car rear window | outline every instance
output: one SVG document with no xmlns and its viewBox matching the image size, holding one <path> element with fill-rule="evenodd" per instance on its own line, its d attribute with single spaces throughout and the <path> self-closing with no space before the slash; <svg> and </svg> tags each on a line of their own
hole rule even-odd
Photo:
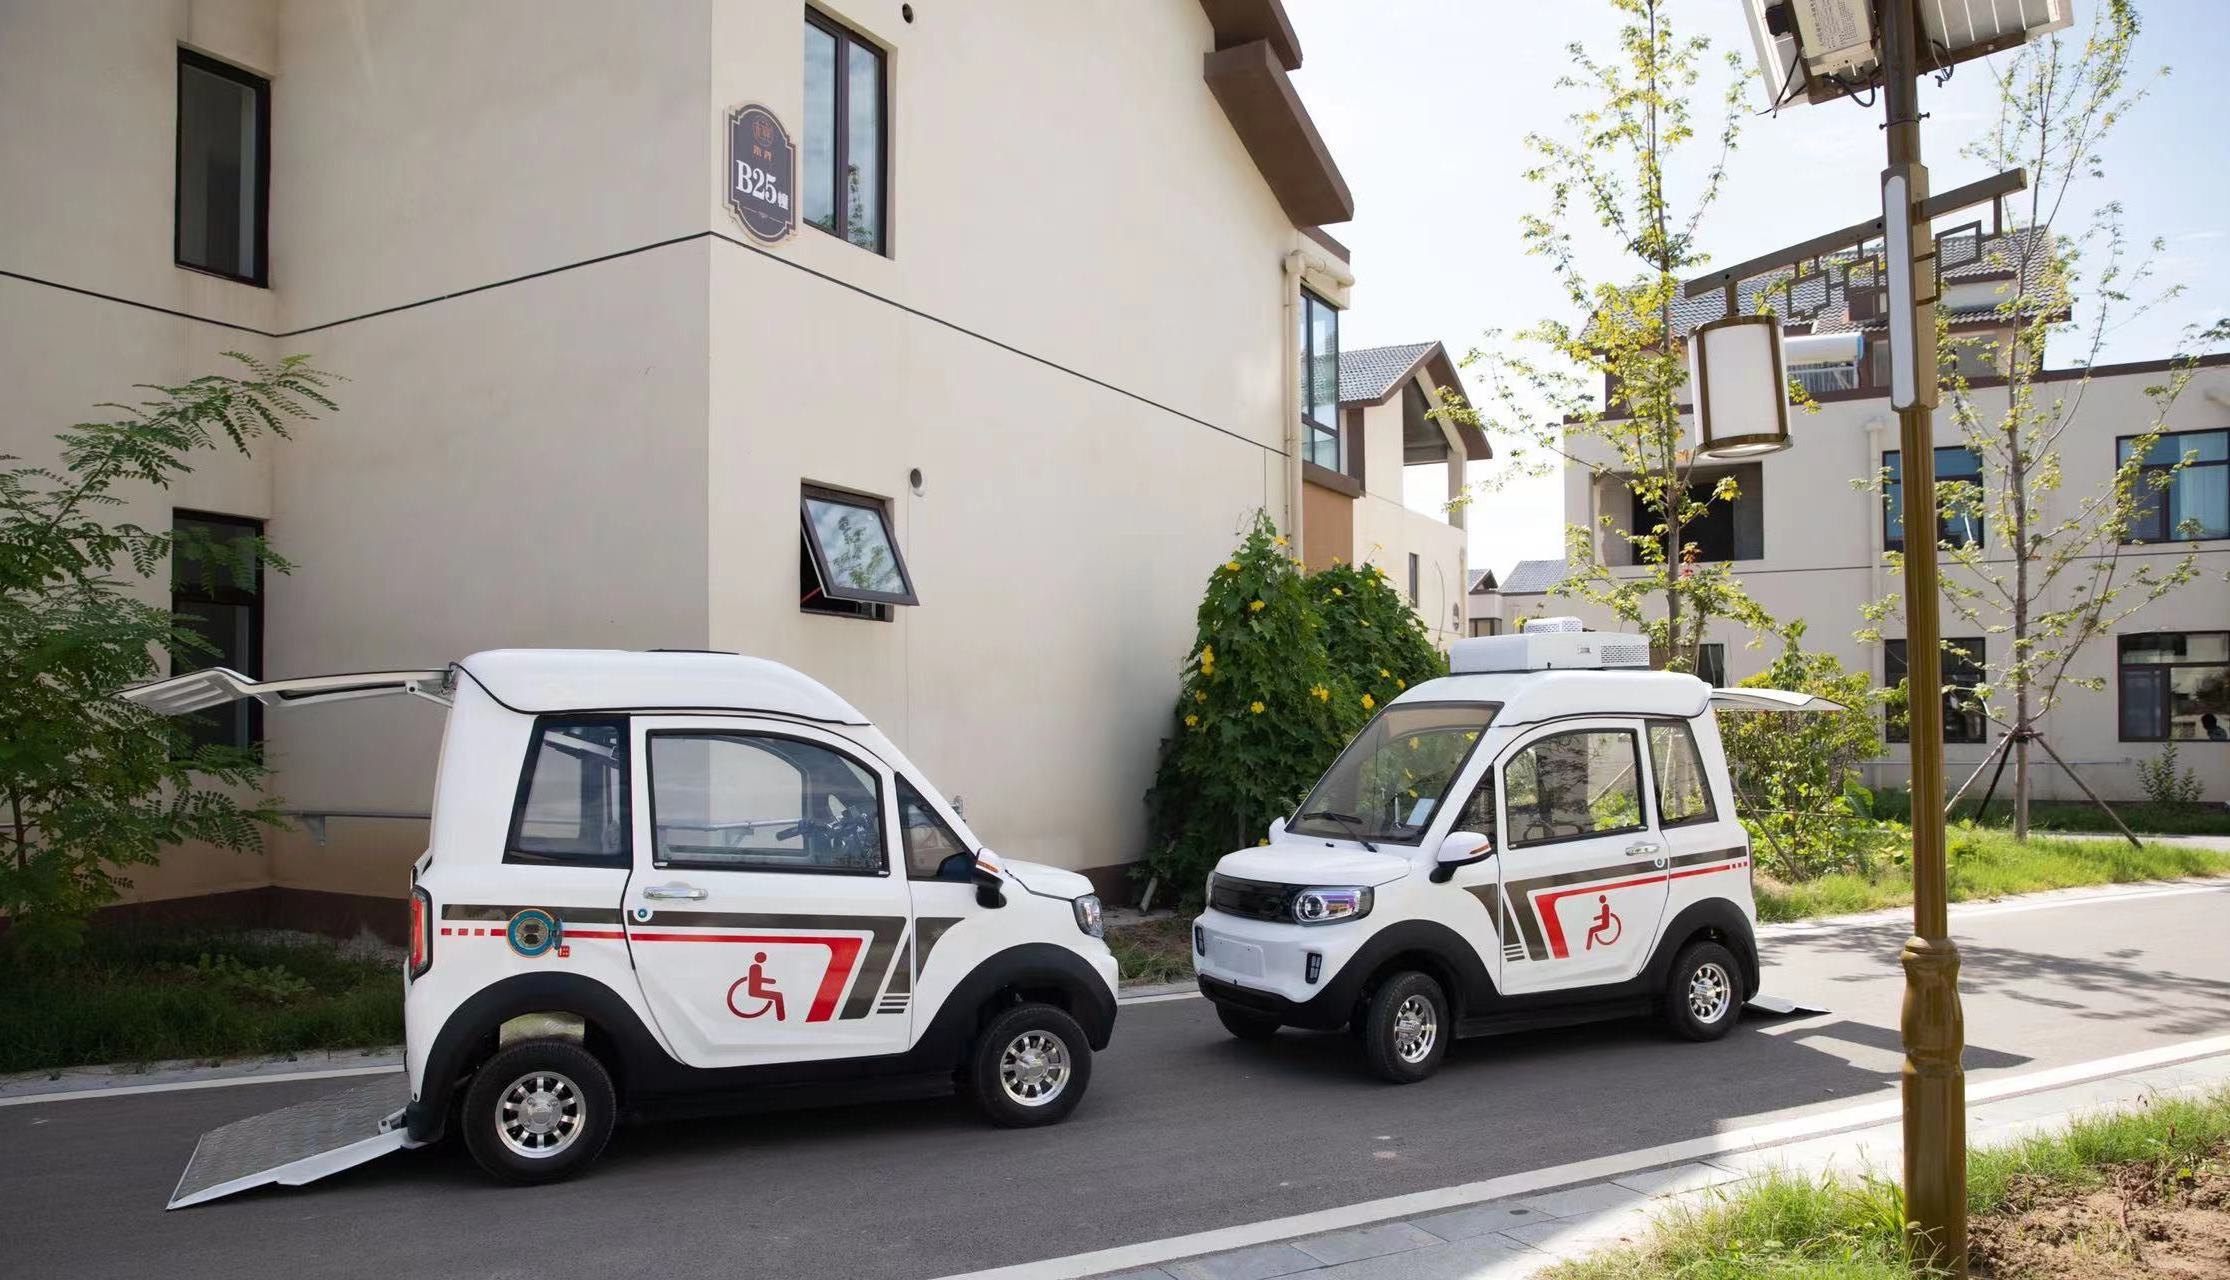
<svg viewBox="0 0 2230 1280">
<path fill-rule="evenodd" d="M 522 775 L 505 861 L 626 867 L 629 857 L 627 726 L 623 718 L 546 718 L 539 719 Z"/>
</svg>

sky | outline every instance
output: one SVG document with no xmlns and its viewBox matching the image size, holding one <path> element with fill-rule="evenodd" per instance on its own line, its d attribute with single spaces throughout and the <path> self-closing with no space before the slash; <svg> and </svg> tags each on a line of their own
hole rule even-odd
<svg viewBox="0 0 2230 1280">
<path fill-rule="evenodd" d="M 1346 348 L 1438 339 L 1460 360 L 1491 330 L 1514 331 L 1564 312 L 1546 264 L 1525 255 L 1518 219 L 1543 207 L 1543 192 L 1523 179 L 1529 131 L 1570 137 L 1565 118 L 1585 96 L 1555 87 L 1573 41 L 1606 50 L 1616 35 L 1615 14 L 1604 0 L 1285 0 L 1305 56 L 1294 82 L 1355 196 L 1356 220 L 1327 229 L 1350 248 L 1357 282 L 1341 330 Z M 2108 362 L 2170 356 L 2186 326 L 2221 320 L 2230 301 L 2230 139 L 2222 81 L 2230 70 L 2230 7 L 2221 0 L 2139 0 L 2144 26 L 2132 61 L 2145 71 L 2151 94 L 2111 135 L 2103 152 L 2105 178 L 2077 186 L 2060 226 L 2108 200 L 2120 201 L 2133 240 L 2163 239 L 2155 283 L 2182 282 L 2184 294 L 2116 327 L 2098 358 Z M 1838 101 L 1747 117 L 1722 197 L 1700 230 L 1702 247 L 1721 263 L 1743 260 L 1879 213 L 1881 112 Z M 1562 555 L 1561 485 L 1556 477 L 1500 475 L 1498 463 L 1471 467 L 1473 486 L 1495 486 L 1472 505 L 1470 564 L 1504 573 L 1516 560 Z M 1994 117 L 1999 56 L 1959 67 L 1946 87 L 1923 81 L 1923 153 L 1938 191 L 1989 175 L 1959 151 Z M 1674 30 L 1707 36 L 1716 60 L 1699 90 L 1698 125 L 1714 127 L 1725 75 L 1715 63 L 1728 49 L 1742 54 L 1746 104 L 1761 108 L 1765 96 L 1738 0 L 1675 0 L 1669 7 Z M 2073 0 L 2075 38 L 2090 24 L 2094 0 Z M 1413 504 L 1425 508 L 1443 482 L 1423 475 Z M 1466 372 L 1474 399 L 1485 399 L 1485 378 Z"/>
</svg>

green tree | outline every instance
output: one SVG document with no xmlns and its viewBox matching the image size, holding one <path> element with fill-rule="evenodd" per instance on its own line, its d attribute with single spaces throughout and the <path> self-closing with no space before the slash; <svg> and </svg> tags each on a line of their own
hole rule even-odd
<svg viewBox="0 0 2230 1280">
<path fill-rule="evenodd" d="M 2025 168 L 2029 179 L 2017 228 L 1979 244 L 1982 264 L 2006 271 L 1992 330 L 1980 337 L 1953 337 L 1940 317 L 1943 398 L 1950 418 L 1979 463 L 1980 481 L 1939 486 L 1942 525 L 1960 536 L 1940 542 L 1946 607 L 1973 631 L 2000 638 L 1985 646 L 1985 683 L 1976 696 L 2012 736 L 2014 835 L 2027 838 L 2032 784 L 2030 747 L 2037 724 L 2072 689 L 2101 690 L 2104 680 L 2070 674 L 2079 653 L 2133 614 L 2198 576 L 2194 555 L 2127 554 L 2185 462 L 2160 442 L 2169 414 L 2193 376 L 2194 356 L 2182 355 L 2147 391 L 2148 409 L 2123 428 L 2137 435 L 2113 472 L 2086 492 L 2067 492 L 2060 446 L 2090 390 L 2091 374 L 2110 332 L 2182 290 L 2151 284 L 2159 240 L 2143 255 L 2128 243 L 2118 202 L 2102 203 L 2073 235 L 2058 230 L 2083 182 L 2104 177 L 2103 143 L 2148 91 L 2131 64 L 2140 18 L 2129 0 L 2105 0 L 2083 36 L 2052 35 L 2012 53 L 1998 77 L 1999 99 L 1993 126 L 1965 152 L 1991 171 Z M 2047 341 L 2055 338 L 2081 347 L 2069 361 L 2078 376 L 2043 378 Z M 2230 322 L 2189 335 L 2193 348 L 2230 342 Z M 1901 609 L 1901 597 L 1867 607 L 1870 624 Z M 1978 542 L 1963 535 L 1977 521 L 1985 535 Z M 2090 314 L 2076 320 L 2078 296 Z"/>
<path fill-rule="evenodd" d="M 63 430 L 60 471 L 0 458 L 0 652 L 0 905 L 30 947 L 54 952 L 74 946 L 91 911 L 116 899 L 131 866 L 155 864 L 165 847 L 193 840 L 239 851 L 259 848 L 261 828 L 281 820 L 272 800 L 242 801 L 268 778 L 259 752 L 192 742 L 182 724 L 115 699 L 117 689 L 159 675 L 157 654 L 204 655 L 209 648 L 177 614 L 141 598 L 142 582 L 174 558 L 252 587 L 257 563 L 283 571 L 287 567 L 259 537 L 225 541 L 107 519 L 122 502 L 119 486 L 167 486 L 190 471 L 196 454 L 227 445 L 245 455 L 259 438 L 288 435 L 289 425 L 335 407 L 324 391 L 333 379 L 294 356 L 271 365 L 234 352 L 242 376 L 206 375 L 176 386 L 142 385 L 149 397 L 135 405 L 107 404 L 119 416 Z"/>
<path fill-rule="evenodd" d="M 1858 782 L 1858 764 L 1881 753 L 1879 727 L 1871 706 L 1879 700 L 1865 672 L 1847 672 L 1833 655 L 1801 649 L 1804 625 L 1798 621 L 1782 631 L 1783 650 L 1767 670 L 1740 683 L 1744 686 L 1814 694 L 1840 703 L 1845 709 L 1837 712 L 1729 712 L 1718 717 L 1738 812 L 1763 851 L 1758 860 L 1783 880 L 1796 883 L 1836 870 L 1862 871 L 1881 840 Z"/>
<path fill-rule="evenodd" d="M 1689 101 L 1710 55 L 1707 40 L 1677 37 L 1666 19 L 1667 0 L 1609 0 L 1624 20 L 1610 55 L 1570 46 L 1571 71 L 1556 86 L 1585 92 L 1587 103 L 1569 116 L 1570 137 L 1528 136 L 1536 161 L 1523 175 L 1548 193 L 1546 210 L 1522 219 L 1526 253 L 1546 260 L 1571 313 L 1517 333 L 1519 346 L 1503 349 L 1495 332 L 1466 361 L 1487 368 L 1494 425 L 1510 442 L 1505 476 L 1576 465 L 1629 491 L 1636 516 L 1606 514 L 1597 525 L 1568 528 L 1570 572 L 1557 593 L 1588 599 L 1646 632 L 1670 667 L 1693 671 L 1711 619 L 1727 617 L 1764 632 L 1772 626 L 1724 563 L 1703 563 L 1689 534 L 1700 520 L 1741 496 L 1732 476 L 1700 477 L 1681 422 L 1687 377 L 1686 335 L 1674 312 L 1683 282 L 1708 261 L 1695 247 L 1698 227 L 1720 193 L 1743 113 L 1739 60 L 1730 55 L 1719 123 L 1708 141 L 1699 136 Z M 1602 545 L 1625 543 L 1642 575 L 1613 574 L 1599 561 Z M 1574 227 L 1584 215 L 1599 228 L 1584 247 Z M 1707 141 L 1706 160 L 1691 164 L 1693 145 Z M 1675 211 L 1675 191 L 1688 192 L 1686 212 Z"/>
</svg>

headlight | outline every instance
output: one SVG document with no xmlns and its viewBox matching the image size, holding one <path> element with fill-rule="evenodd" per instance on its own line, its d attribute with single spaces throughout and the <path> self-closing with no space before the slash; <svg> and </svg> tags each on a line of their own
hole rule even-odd
<svg viewBox="0 0 2230 1280">
<path fill-rule="evenodd" d="M 1096 895 L 1088 894 L 1073 900 L 1072 905 L 1077 926 L 1083 933 L 1096 938 L 1104 937 L 1101 902 Z"/>
<path fill-rule="evenodd" d="M 1305 925 L 1322 924 L 1363 917 L 1372 909 L 1373 890 L 1367 887 L 1304 888 L 1294 896 L 1292 910 L 1294 920 Z"/>
</svg>

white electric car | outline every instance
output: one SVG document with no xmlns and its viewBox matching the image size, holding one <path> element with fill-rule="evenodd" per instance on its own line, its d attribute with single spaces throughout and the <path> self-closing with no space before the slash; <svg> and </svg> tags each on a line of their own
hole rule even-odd
<svg viewBox="0 0 2230 1280">
<path fill-rule="evenodd" d="M 297 1182 L 457 1129 L 479 1164 L 503 1180 L 543 1183 L 573 1174 L 598 1157 L 620 1114 L 687 1097 L 756 1106 L 805 1092 L 884 1095 L 959 1088 L 1003 1126 L 1050 1124 L 1076 1107 L 1115 1022 L 1117 966 L 1101 937 L 1100 906 L 1084 876 L 989 854 L 938 792 L 867 718 L 821 684 L 776 663 L 721 653 L 512 650 L 479 653 L 443 669 L 255 682 L 223 668 L 126 690 L 130 701 L 180 715 L 250 696 L 276 708 L 399 693 L 449 704 L 426 849 L 412 874 L 405 1010 L 409 1101 L 336 1150 L 332 1111 L 297 1122 L 266 1115 L 205 1137 L 172 1207 L 270 1181 Z"/>
<path fill-rule="evenodd" d="M 1341 754 L 1291 819 L 1273 822 L 1266 845 L 1229 854 L 1216 865 L 1193 937 L 1199 985 L 1233 1035 L 1258 1040 L 1286 1027 L 1353 1030 L 1374 1073 L 1393 1082 L 1420 1081 L 1438 1068 L 1451 1038 L 1656 1012 L 1680 1035 L 1701 1040 L 1725 1035 L 1759 984 L 1748 838 L 1736 818 L 1713 708 L 1836 710 L 1827 700 L 1769 690 L 1714 690 L 1691 675 L 1651 671 L 1644 637 L 1582 631 L 1558 619 L 1516 635 L 1456 641 L 1449 676 L 1418 684 L 1388 704 Z"/>
</svg>

